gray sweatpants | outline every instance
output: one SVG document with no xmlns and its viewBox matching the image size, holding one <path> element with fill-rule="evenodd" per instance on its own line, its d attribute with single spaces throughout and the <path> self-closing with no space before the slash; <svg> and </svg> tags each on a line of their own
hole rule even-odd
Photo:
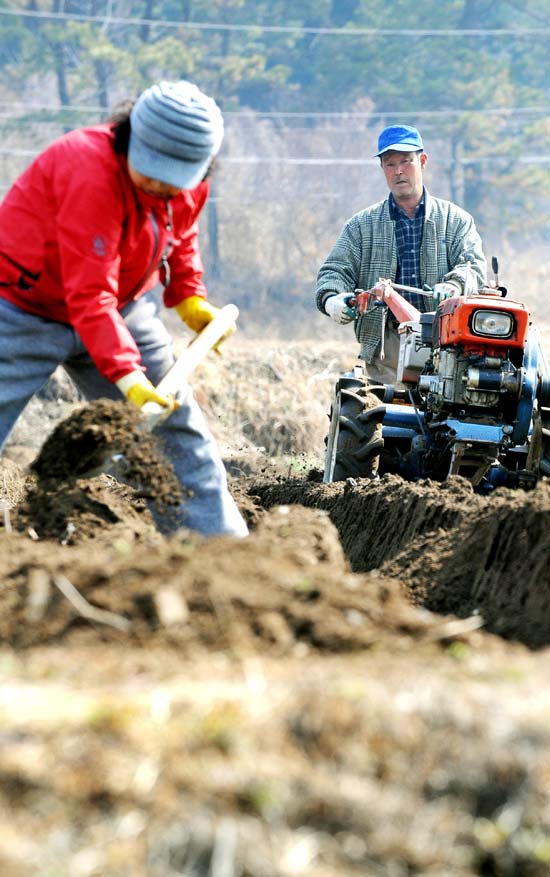
<svg viewBox="0 0 550 877">
<path fill-rule="evenodd" d="M 75 330 L 70 326 L 30 314 L 0 298 L 0 449 L 6 440 L 18 417 L 30 399 L 47 381 L 59 364 L 63 366 L 88 401 L 100 398 L 122 399 L 119 390 L 99 373 Z M 171 521 L 170 528 L 187 527 L 204 535 L 224 534 L 246 536 L 247 528 L 227 487 L 226 472 L 214 439 L 190 390 L 181 406 L 156 431 L 185 491 L 189 495 Z M 139 349 L 147 377 L 156 386 L 175 361 L 171 336 L 158 316 L 155 301 L 146 296 L 121 311 Z"/>
</svg>

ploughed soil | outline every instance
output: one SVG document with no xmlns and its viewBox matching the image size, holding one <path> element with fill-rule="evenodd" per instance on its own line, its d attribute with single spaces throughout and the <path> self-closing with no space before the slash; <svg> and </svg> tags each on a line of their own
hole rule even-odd
<svg viewBox="0 0 550 877">
<path fill-rule="evenodd" d="M 298 478 L 260 458 L 229 484 L 252 529 L 248 539 L 202 539 L 184 530 L 162 536 L 153 520 L 160 507 L 169 512 L 174 477 L 155 444 L 143 445 L 138 421 L 126 421 L 122 402 L 112 414 L 104 403 L 79 410 L 51 435 L 31 470 L 4 456 L 0 461 L 0 677 L 0 874 L 4 877 L 189 877 L 371 877 L 472 877 L 541 877 L 550 873 L 550 539 L 550 481 L 528 493 L 497 490 L 490 498 L 475 495 L 465 480 L 411 485 L 394 476 L 324 486 L 306 465 Z M 124 458 L 124 483 L 110 464 L 101 474 L 89 474 L 97 461 L 102 470 L 113 446 Z"/>
</svg>

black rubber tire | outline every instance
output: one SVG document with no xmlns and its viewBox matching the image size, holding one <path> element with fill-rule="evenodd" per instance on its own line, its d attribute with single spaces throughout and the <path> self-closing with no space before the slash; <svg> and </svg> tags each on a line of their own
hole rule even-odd
<svg viewBox="0 0 550 877">
<path fill-rule="evenodd" d="M 365 387 L 357 391 L 343 389 L 334 469 L 332 481 L 341 481 L 350 477 L 357 478 L 377 478 L 380 453 L 384 446 L 382 434 L 382 422 L 386 407 L 380 403 L 380 399 Z"/>
<path fill-rule="evenodd" d="M 539 474 L 543 476 L 550 477 L 550 409 L 545 407 L 540 407 L 541 423 L 541 443 L 539 465 Z"/>
</svg>

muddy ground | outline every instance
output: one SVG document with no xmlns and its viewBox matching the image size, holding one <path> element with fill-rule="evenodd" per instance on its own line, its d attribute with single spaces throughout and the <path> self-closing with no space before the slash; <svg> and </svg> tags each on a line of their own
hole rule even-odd
<svg viewBox="0 0 550 877">
<path fill-rule="evenodd" d="M 125 486 L 112 476 L 27 468 L 37 449 L 19 444 L 22 428 L 0 462 L 0 497 L 5 501 L 0 539 L 0 874 L 4 877 L 290 877 L 371 877 L 473 877 L 541 877 L 550 873 L 550 629 L 549 546 L 550 482 L 527 494 L 499 490 L 490 499 L 479 497 L 459 478 L 445 484 L 408 484 L 395 477 L 333 485 L 321 485 L 305 464 L 297 476 L 261 456 L 229 459 L 232 490 L 252 528 L 248 540 L 202 540 L 183 530 L 167 538 L 157 531 L 149 506 L 151 488 Z"/>
</svg>

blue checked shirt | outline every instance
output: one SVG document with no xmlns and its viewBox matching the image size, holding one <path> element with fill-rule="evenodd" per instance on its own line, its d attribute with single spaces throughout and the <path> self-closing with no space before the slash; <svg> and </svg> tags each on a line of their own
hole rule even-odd
<svg viewBox="0 0 550 877">
<path fill-rule="evenodd" d="M 395 237 L 397 249 L 398 263 L 396 278 L 396 283 L 422 288 L 420 266 L 420 252 L 425 214 L 425 195 L 416 207 L 415 216 L 411 220 L 407 215 L 396 203 L 391 192 L 389 198 L 389 209 L 391 219 L 395 221 Z M 401 291 L 404 298 L 410 302 L 420 311 L 424 312 L 431 308 L 431 301 L 429 297 Z"/>
<path fill-rule="evenodd" d="M 421 235 L 418 235 L 420 275 L 411 284 L 412 277 L 399 272 L 398 264 L 400 260 L 395 231 L 395 220 L 390 216 L 389 197 L 357 213 L 346 222 L 336 242 L 319 270 L 316 289 L 316 306 L 325 314 L 324 305 L 327 294 L 352 292 L 356 289 L 371 289 L 381 278 L 400 279 L 408 285 L 433 287 L 436 283 L 453 279 L 464 287 L 469 270 L 463 260 L 465 250 L 475 255 L 472 266 L 473 284 L 477 290 L 486 282 L 486 262 L 473 218 L 468 213 L 449 201 L 432 197 L 424 188 L 424 216 Z M 382 308 L 376 308 L 355 320 L 354 326 L 357 339 L 361 345 L 361 356 L 368 363 L 372 362 L 380 343 L 383 321 Z M 435 309 L 436 304 L 428 295 L 420 304 L 419 310 Z"/>
</svg>

